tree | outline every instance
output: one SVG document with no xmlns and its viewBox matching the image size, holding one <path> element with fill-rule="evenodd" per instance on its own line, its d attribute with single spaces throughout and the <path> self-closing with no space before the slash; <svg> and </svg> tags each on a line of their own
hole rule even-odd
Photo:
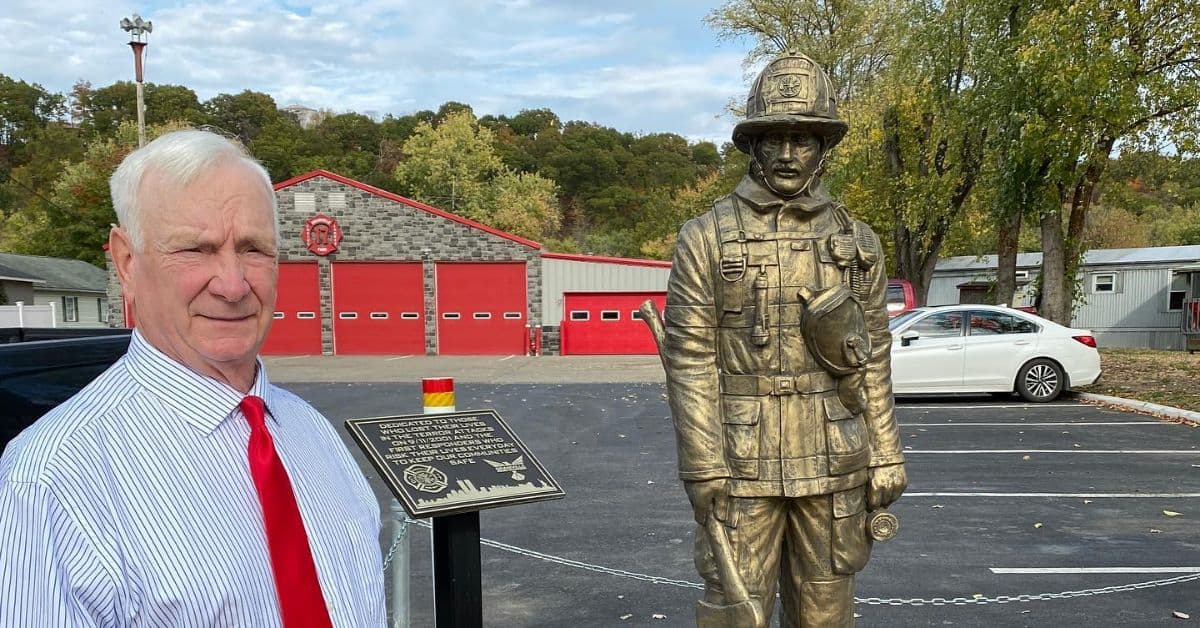
<svg viewBox="0 0 1200 628">
<path fill-rule="evenodd" d="M 337 172 L 356 179 L 366 179 L 375 171 L 378 160 L 379 140 L 379 126 L 369 117 L 354 112 L 327 116 L 315 127 L 308 132 L 310 153 L 297 160 L 302 170 L 325 169 Z"/>
<path fill-rule="evenodd" d="M 136 123 L 128 122 L 119 127 L 113 137 L 94 139 L 88 143 L 81 160 L 67 165 L 52 185 L 43 203 L 32 205 L 22 212 L 9 217 L 0 233 L 0 250 L 83 260 L 98 266 L 104 266 L 103 244 L 107 241 L 110 226 L 117 221 L 109 193 L 108 180 L 118 165 L 137 145 Z M 180 128 L 178 123 L 147 128 L 147 140 L 152 139 L 166 132 Z"/>
<path fill-rule="evenodd" d="M 426 203 L 443 207 L 467 217 L 536 240 L 557 234 L 562 219 L 554 181 L 534 173 L 518 172 L 505 166 L 494 149 L 494 133 L 480 124 L 469 110 L 460 110 L 448 114 L 438 125 L 422 122 L 403 146 L 404 159 L 396 169 L 396 178 L 407 195 Z"/>
<path fill-rule="evenodd" d="M 557 191 L 554 182 L 534 173 L 521 173 L 506 169 L 492 180 L 489 187 L 489 211 L 484 222 L 503 230 L 537 241 L 557 233 L 561 225 L 561 211 L 558 204 Z"/>
<path fill-rule="evenodd" d="M 714 170 L 700 177 L 693 183 L 677 190 L 664 202 L 655 203 L 640 226 L 640 244 L 635 254 L 654 259 L 669 260 L 675 249 L 676 241 L 679 229 L 686 221 L 707 211 L 712 207 L 714 201 L 729 190 L 720 188 L 721 180 L 720 173 Z"/>
<path fill-rule="evenodd" d="M 18 81 L 0 73 L 0 181 L 4 180 L 11 169 L 28 161 L 27 152 L 32 146 L 41 131 L 64 116 L 66 112 L 65 101 L 61 95 L 48 92 L 41 85 Z"/>
<path fill-rule="evenodd" d="M 970 13 L 970 2 L 923 0 L 908 4 L 909 27 L 888 70 L 862 96 L 847 105 L 845 113 L 852 127 L 838 155 L 832 184 L 850 208 L 884 234 L 890 230 L 895 275 L 912 282 L 918 303 L 925 304 L 934 268 L 953 226 L 961 219 L 982 167 L 982 143 L 987 133 L 975 121 L 970 89 L 977 77 L 972 53 L 977 41 Z"/>
<path fill-rule="evenodd" d="M 1013 168 L 1005 170 L 1010 189 L 1020 190 L 1039 221 L 1043 253 L 1041 314 L 1057 322 L 1070 324 L 1077 289 L 1076 274 L 1085 246 L 1084 229 L 1115 146 L 1121 141 L 1136 146 L 1155 145 L 1159 137 L 1170 136 L 1178 149 L 1189 150 L 1196 146 L 1200 101 L 1200 82 L 1195 80 L 1200 68 L 1200 5 L 1189 0 L 1074 0 L 1065 3 L 1045 1 L 1011 2 L 1006 6 L 1011 45 L 1005 46 L 1008 88 L 999 82 L 989 93 L 991 120 L 1012 120 L 1004 136 Z"/>
<path fill-rule="evenodd" d="M 164 124 L 172 122 L 183 122 L 191 126 L 197 126 L 207 123 L 209 118 L 194 92 L 189 88 L 178 85 L 147 83 L 144 85 L 145 121 L 147 126 Z M 129 81 L 120 81 L 109 86 L 91 91 L 85 118 L 91 121 L 88 128 L 97 136 L 110 137 L 116 133 L 119 126 L 125 122 L 137 122 L 136 85 Z"/>
<path fill-rule="evenodd" d="M 404 159 L 397 167 L 395 176 L 404 194 L 423 202 L 445 208 L 473 219 L 482 220 L 488 212 L 486 205 L 488 182 L 501 172 L 503 164 L 492 148 L 493 134 L 480 126 L 472 113 L 465 111 L 449 114 L 438 126 L 422 122 L 403 146 Z"/>
<path fill-rule="evenodd" d="M 262 127 L 248 147 L 253 155 L 262 162 L 269 172 L 273 181 L 277 183 L 302 173 L 300 160 L 312 153 L 310 137 L 292 117 L 279 116 Z"/>
<path fill-rule="evenodd" d="M 857 2 L 842 0 L 730 0 L 706 16 L 705 21 L 722 39 L 752 38 L 758 45 L 750 51 L 744 63 L 748 66 L 789 49 L 796 49 L 809 56 L 826 70 L 835 86 L 839 102 L 847 101 L 867 88 L 888 64 L 894 52 L 897 27 L 900 23 L 887 0 L 865 0 Z"/>
<path fill-rule="evenodd" d="M 237 94 L 219 94 L 204 103 L 203 108 L 210 118 L 212 124 L 230 133 L 236 134 L 243 143 L 249 145 L 266 126 L 277 119 L 280 115 L 274 100 L 269 94 L 245 90 Z"/>
</svg>

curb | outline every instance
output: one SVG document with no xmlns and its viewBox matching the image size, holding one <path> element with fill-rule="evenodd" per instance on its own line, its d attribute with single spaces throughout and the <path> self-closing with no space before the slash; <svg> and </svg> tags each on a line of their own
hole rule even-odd
<svg viewBox="0 0 1200 628">
<path fill-rule="evenodd" d="M 1196 412 L 1148 402 L 1091 393 L 1078 392 L 1074 395 L 1081 400 L 1095 402 L 1118 407 L 1138 412 L 1180 420 L 1193 425 L 1200 426 L 1200 412 Z"/>
</svg>

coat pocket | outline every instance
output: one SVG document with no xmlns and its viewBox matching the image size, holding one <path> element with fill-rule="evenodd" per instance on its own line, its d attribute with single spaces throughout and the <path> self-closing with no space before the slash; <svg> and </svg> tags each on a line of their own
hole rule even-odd
<svg viewBox="0 0 1200 628">
<path fill-rule="evenodd" d="M 757 470 L 757 460 L 759 452 L 759 424 L 761 419 L 763 398 L 756 396 L 722 395 L 722 419 L 724 430 L 726 457 L 730 460 L 735 476 L 745 478 L 758 476 L 751 469 Z M 738 465 L 737 461 L 753 461 L 753 464 Z"/>
<path fill-rule="evenodd" d="M 832 572 L 841 575 L 852 575 L 863 569 L 869 560 L 872 543 L 866 531 L 866 486 L 862 486 L 833 494 L 832 549 Z"/>
<path fill-rule="evenodd" d="M 835 421 L 853 418 L 854 415 L 845 405 L 837 395 L 830 395 L 823 398 L 823 404 L 826 411 L 826 415 L 829 420 Z"/>
<path fill-rule="evenodd" d="M 836 475 L 848 473 L 865 468 L 868 464 L 870 455 L 866 424 L 862 414 L 852 414 L 835 394 L 823 398 L 827 419 L 825 424 L 830 473 Z"/>
</svg>

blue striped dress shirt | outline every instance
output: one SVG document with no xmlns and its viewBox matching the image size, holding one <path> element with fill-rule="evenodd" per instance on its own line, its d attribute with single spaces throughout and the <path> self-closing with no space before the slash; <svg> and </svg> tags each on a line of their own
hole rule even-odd
<svg viewBox="0 0 1200 628">
<path fill-rule="evenodd" d="M 0 462 L 0 626 L 202 626 L 273 627 L 281 624 L 260 506 L 247 462 L 248 423 L 237 407 L 244 394 L 191 370 L 155 349 L 135 331 L 127 354 L 81 392 L 45 416 L 8 445 Z M 378 504 L 363 475 L 328 421 L 303 400 L 268 383 L 261 360 L 251 394 L 264 398 L 275 446 L 290 476 L 312 548 L 319 579 L 334 627 L 383 626 L 385 618 Z"/>
</svg>

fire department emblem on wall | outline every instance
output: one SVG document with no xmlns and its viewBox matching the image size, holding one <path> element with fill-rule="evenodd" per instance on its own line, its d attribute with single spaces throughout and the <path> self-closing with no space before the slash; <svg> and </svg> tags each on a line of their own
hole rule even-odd
<svg viewBox="0 0 1200 628">
<path fill-rule="evenodd" d="M 342 238 L 342 230 L 335 219 L 322 213 L 318 213 L 307 220 L 301 235 L 302 240 L 311 252 L 320 256 L 324 256 L 337 250 Z"/>
</svg>

